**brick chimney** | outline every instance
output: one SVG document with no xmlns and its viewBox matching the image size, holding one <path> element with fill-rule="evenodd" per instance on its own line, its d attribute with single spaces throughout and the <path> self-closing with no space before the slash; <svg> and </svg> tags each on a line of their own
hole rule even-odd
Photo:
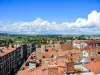
<svg viewBox="0 0 100 75">
<path fill-rule="evenodd" d="M 70 63 L 66 63 L 66 70 L 69 72 L 74 71 L 74 63 L 72 62 L 68 62 Z"/>
</svg>

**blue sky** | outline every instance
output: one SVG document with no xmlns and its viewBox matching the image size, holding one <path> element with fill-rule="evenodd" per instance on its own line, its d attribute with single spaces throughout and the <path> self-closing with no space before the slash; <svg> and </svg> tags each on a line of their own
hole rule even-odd
<svg viewBox="0 0 100 75">
<path fill-rule="evenodd" d="M 95 19 L 93 19 L 93 22 L 95 22 L 94 20 L 100 20 L 100 16 L 98 16 L 99 15 L 100 9 L 100 0 L 0 0 L 0 27 L 4 29 L 1 30 L 1 32 L 16 33 L 27 33 L 31 34 L 34 33 L 45 34 L 46 31 L 46 34 L 51 34 L 53 33 L 58 34 L 60 32 L 61 35 L 62 34 L 79 34 L 77 33 L 82 34 L 83 32 L 84 31 L 79 32 L 77 29 L 80 30 L 79 27 L 73 30 L 73 27 L 69 28 L 64 24 L 65 25 L 62 25 L 64 23 L 70 23 L 69 26 L 73 23 L 76 23 L 77 19 L 80 18 L 81 18 L 81 22 L 84 26 L 83 22 L 83 19 L 85 19 L 88 24 L 84 25 L 88 27 L 85 28 L 89 28 L 88 25 L 95 25 L 95 27 L 91 29 L 98 28 L 97 26 L 100 26 L 100 24 L 97 24 L 98 22 L 91 24 L 89 20 L 89 22 L 87 21 L 89 13 L 90 14 L 92 14 L 93 11 L 95 11 L 97 15 L 97 16 Z M 40 26 L 43 21 L 47 21 L 44 26 L 44 31 Z M 20 31 L 18 31 L 12 30 L 11 26 L 13 26 L 15 27 L 15 23 L 19 25 L 16 25 L 20 27 L 18 27 L 14 28 Z M 58 29 L 60 26 L 61 25 L 62 27 L 64 26 L 64 28 L 62 28 L 61 29 L 59 32 L 59 30 L 55 29 L 51 30 L 53 29 L 51 27 L 55 26 L 55 28 L 57 27 Z M 36 24 L 38 23 L 34 24 L 31 23 L 31 26 L 28 24 L 30 24 L 30 22 L 34 22 L 35 21 L 41 22 L 40 21 L 42 22 L 38 24 L 40 25 Z M 89 32 L 94 30 L 91 30 L 87 32 L 84 32 L 86 34 L 91 34 L 91 32 Z M 21 28 L 26 21 L 28 23 L 24 25 L 24 28 Z M 51 24 L 54 22 L 56 22 L 56 24 Z M 6 30 L 9 26 L 10 29 Z M 24 22 L 22 23 L 19 24 L 19 22 Z M 35 29 L 37 30 L 34 30 L 34 28 L 35 27 L 36 27 Z M 50 23 L 49 25 L 46 23 Z M 29 28 L 28 26 L 28 25 L 31 27 Z M 75 27 L 75 25 L 77 26 L 76 24 L 74 24 Z M 23 29 L 26 28 L 27 30 Z M 93 34 L 96 34 L 96 30 L 95 33 Z M 33 28 L 33 29 L 30 29 L 31 28 Z M 99 31 L 98 29 L 98 31 L 97 34 Z M 81 29 L 82 30 L 82 26 Z M 39 31 L 38 29 L 39 27 Z M 61 30 L 63 29 L 65 30 Z M 50 26 L 51 25 L 53 26 Z M 27 31 L 28 30 L 30 31 Z"/>
</svg>

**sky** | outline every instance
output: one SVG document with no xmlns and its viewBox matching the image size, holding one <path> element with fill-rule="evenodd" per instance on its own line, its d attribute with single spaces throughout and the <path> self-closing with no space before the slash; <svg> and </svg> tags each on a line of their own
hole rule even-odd
<svg viewBox="0 0 100 75">
<path fill-rule="evenodd" d="M 100 0 L 0 0 L 0 33 L 21 34 L 100 34 Z"/>
</svg>

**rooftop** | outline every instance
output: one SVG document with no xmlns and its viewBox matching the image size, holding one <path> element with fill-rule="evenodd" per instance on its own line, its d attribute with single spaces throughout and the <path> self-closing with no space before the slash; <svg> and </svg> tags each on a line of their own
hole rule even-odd
<svg viewBox="0 0 100 75">
<path fill-rule="evenodd" d="M 10 48 L 3 47 L 0 47 L 1 51 L 0 50 L 0 55 L 1 57 L 7 54 L 12 52 L 13 51 L 17 49 L 15 48 L 8 47 Z"/>
<path fill-rule="evenodd" d="M 69 50 L 73 49 L 73 45 L 71 44 L 61 44 L 61 49 L 64 50 Z"/>
<path fill-rule="evenodd" d="M 98 74 L 96 73 L 100 73 L 100 61 L 98 62 L 92 62 L 88 64 L 83 65 L 92 72 Z"/>
<path fill-rule="evenodd" d="M 79 43 L 84 42 L 88 44 L 91 44 L 100 43 L 100 40 L 76 40 L 72 41 L 75 43 Z"/>
</svg>

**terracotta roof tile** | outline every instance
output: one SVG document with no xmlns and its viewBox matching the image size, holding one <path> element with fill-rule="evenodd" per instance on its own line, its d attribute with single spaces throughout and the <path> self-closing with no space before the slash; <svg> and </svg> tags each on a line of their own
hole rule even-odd
<svg viewBox="0 0 100 75">
<path fill-rule="evenodd" d="M 91 46 L 87 46 L 82 49 L 83 50 L 98 50 L 96 49 L 100 50 L 100 46 L 95 47 L 97 46 L 93 46 L 89 47 Z"/>
<path fill-rule="evenodd" d="M 100 62 L 100 56 L 96 56 L 95 58 L 94 56 L 94 60 L 98 62 L 99 60 Z M 87 58 L 90 62 L 92 58 L 93 57 L 89 56 Z"/>
<path fill-rule="evenodd" d="M 97 51 L 95 50 L 86 50 L 86 52 L 91 53 L 91 52 L 95 52 Z M 99 53 L 100 51 L 100 50 L 97 50 Z"/>
<path fill-rule="evenodd" d="M 100 43 L 100 40 L 74 40 L 73 42 L 77 43 L 84 42 L 88 44 L 91 44 Z"/>
<path fill-rule="evenodd" d="M 58 68 L 49 68 L 48 71 L 48 75 L 58 75 Z"/>
<path fill-rule="evenodd" d="M 88 64 L 83 65 L 92 72 L 96 73 L 100 73 L 100 62 L 92 62 Z"/>
<path fill-rule="evenodd" d="M 66 69 L 62 67 L 58 67 L 58 75 L 64 75 L 63 72 L 63 71 Z"/>
<path fill-rule="evenodd" d="M 46 59 L 47 58 L 51 57 L 51 52 L 49 50 L 48 52 L 44 52 L 43 55 L 43 57 L 44 55 Z"/>
<path fill-rule="evenodd" d="M 57 46 L 56 45 L 53 49 L 57 51 L 59 50 L 59 47 Z"/>
<path fill-rule="evenodd" d="M 0 52 L 0 56 L 3 56 L 17 49 L 15 48 L 7 48 L 9 49 L 5 48 L 1 50 L 4 52 Z"/>
<path fill-rule="evenodd" d="M 48 69 L 48 64 L 45 64 L 41 66 L 33 70 L 34 71 L 29 72 L 28 69 L 25 69 L 18 72 L 17 75 L 48 75 Z M 41 70 L 43 69 L 46 68 L 47 70 L 43 71 Z"/>
<path fill-rule="evenodd" d="M 65 67 L 65 63 L 66 59 L 64 58 L 59 58 L 61 59 L 57 59 L 58 65 L 58 67 Z"/>
<path fill-rule="evenodd" d="M 61 44 L 61 49 L 66 50 L 72 50 L 73 49 L 73 45 L 71 44 Z"/>
<path fill-rule="evenodd" d="M 58 55 L 62 55 L 71 53 L 74 54 L 81 54 L 82 53 L 81 50 L 73 50 L 61 51 L 62 50 L 58 51 Z"/>
<path fill-rule="evenodd" d="M 61 55 L 68 54 L 68 51 L 58 51 L 58 55 Z"/>
</svg>

